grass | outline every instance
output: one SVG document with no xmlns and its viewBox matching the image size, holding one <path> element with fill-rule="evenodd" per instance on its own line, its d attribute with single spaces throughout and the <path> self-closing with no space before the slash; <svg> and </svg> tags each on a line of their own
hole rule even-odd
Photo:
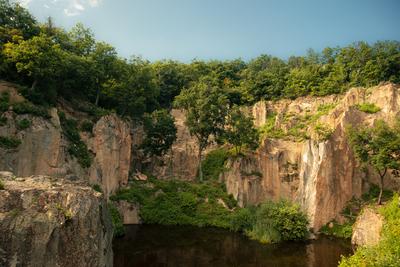
<svg viewBox="0 0 400 267">
<path fill-rule="evenodd" d="M 92 162 L 92 157 L 85 143 L 81 139 L 79 134 L 77 121 L 71 119 L 67 119 L 64 113 L 60 112 L 59 115 L 62 128 L 63 132 L 70 142 L 68 149 L 69 154 L 77 158 L 78 162 L 83 168 L 89 168 Z"/>
<path fill-rule="evenodd" d="M 372 266 L 380 267 L 393 266 L 400 266 L 400 208 L 399 197 L 396 193 L 390 202 L 388 202 L 384 207 L 379 208 L 379 212 L 383 215 L 384 219 L 381 241 L 376 246 L 370 246 L 360 247 L 356 250 L 355 254 L 349 257 L 343 257 L 339 265 L 340 267 L 363 266 L 367 267 Z"/>
<path fill-rule="evenodd" d="M 46 119 L 50 119 L 51 117 L 47 109 L 48 108 L 46 108 L 42 106 L 37 106 L 28 102 L 22 102 L 14 104 L 13 105 L 13 111 L 17 114 L 30 114 L 35 116 L 42 117 Z"/>
<path fill-rule="evenodd" d="M 21 144 L 21 140 L 18 139 L 14 137 L 10 137 L 0 136 L 0 147 L 6 149 L 15 149 Z"/>
<path fill-rule="evenodd" d="M 379 112 L 381 109 L 381 108 L 377 106 L 373 103 L 369 103 L 366 102 L 356 105 L 356 108 L 360 111 L 367 113 L 372 114 Z"/>
<path fill-rule="evenodd" d="M 352 227 L 353 223 L 351 222 L 347 222 L 343 224 L 340 224 L 335 221 L 333 221 L 323 226 L 320 230 L 321 233 L 326 235 L 333 236 L 341 238 L 350 239 L 352 235 Z M 329 227 L 329 225 L 332 225 L 332 227 Z"/>
<path fill-rule="evenodd" d="M 114 204 L 110 202 L 110 203 L 107 204 L 107 207 L 111 217 L 114 230 L 114 237 L 118 237 L 123 236 L 125 231 L 124 230 L 122 217 L 118 210 Z"/>
<path fill-rule="evenodd" d="M 326 125 L 319 122 L 314 126 L 314 130 L 318 137 L 318 141 L 325 141 L 329 139 L 333 132 L 333 130 Z"/>
</svg>

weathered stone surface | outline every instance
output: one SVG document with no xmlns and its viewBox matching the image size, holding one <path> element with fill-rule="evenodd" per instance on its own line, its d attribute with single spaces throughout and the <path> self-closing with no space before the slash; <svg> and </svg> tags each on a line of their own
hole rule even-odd
<svg viewBox="0 0 400 267">
<path fill-rule="evenodd" d="M 61 179 L 57 179 L 44 176 L 34 176 L 22 178 L 16 178 L 10 173 L 2 172 L 0 176 L 5 186 L 5 190 L 0 190 L 0 266 L 28 266 L 33 267 L 76 266 L 112 266 L 112 225 L 102 195 L 84 184 L 80 183 L 74 183 Z"/>
<path fill-rule="evenodd" d="M 122 216 L 123 218 L 123 223 L 124 225 L 137 224 L 141 224 L 141 220 L 139 214 L 139 206 L 136 204 L 130 203 L 126 201 L 122 200 L 117 202 L 116 201 L 116 205 L 118 210 Z"/>
<path fill-rule="evenodd" d="M 353 232 L 351 241 L 353 245 L 362 246 L 369 246 L 376 245 L 380 241 L 381 237 L 381 232 L 383 224 L 383 218 L 376 210 L 366 207 L 357 218 L 355 223 L 353 226 Z"/>
<path fill-rule="evenodd" d="M 301 98 L 293 101 L 285 100 L 274 102 L 260 102 L 253 108 L 253 112 L 262 115 L 255 115 L 255 125 L 262 125 L 265 121 L 264 115 L 271 111 L 277 114 L 276 124 L 282 127 L 288 127 L 287 121 L 283 119 L 283 113 L 303 114 L 308 113 L 315 114 L 321 104 L 337 103 L 335 107 L 326 115 L 320 117 L 318 121 L 331 128 L 333 132 L 326 141 L 318 141 L 310 126 L 311 139 L 300 142 L 284 140 L 267 139 L 255 153 L 247 157 L 227 162 L 227 171 L 221 177 L 227 185 L 228 193 L 232 193 L 241 205 L 256 204 L 268 199 L 278 199 L 283 198 L 298 202 L 309 215 L 312 227 L 317 230 L 326 223 L 338 217 L 340 212 L 352 197 L 358 197 L 369 188 L 370 183 L 378 184 L 378 176 L 372 169 L 362 170 L 356 160 L 348 143 L 346 135 L 346 126 L 351 125 L 356 126 L 362 124 L 373 125 L 378 118 L 392 123 L 395 117 L 400 114 L 400 91 L 398 86 L 391 84 L 385 84 L 367 90 L 356 88 L 351 90 L 343 96 L 332 96 L 324 98 Z M 383 110 L 375 114 L 369 114 L 356 110 L 353 105 L 364 102 L 374 103 Z M 389 188 L 398 188 L 400 184 L 388 174 L 385 185 Z"/>
<path fill-rule="evenodd" d="M 108 115 L 101 118 L 94 127 L 93 132 L 94 136 L 89 145 L 90 150 L 95 154 L 94 161 L 89 171 L 89 178 L 92 183 L 97 183 L 101 185 L 104 193 L 107 197 L 113 193 L 119 188 L 127 184 L 131 160 L 131 149 L 132 143 L 129 125 L 115 115 Z"/>
</svg>

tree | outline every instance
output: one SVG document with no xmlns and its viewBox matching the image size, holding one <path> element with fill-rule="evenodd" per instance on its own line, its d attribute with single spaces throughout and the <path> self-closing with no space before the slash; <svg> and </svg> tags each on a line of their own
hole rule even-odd
<svg viewBox="0 0 400 267">
<path fill-rule="evenodd" d="M 62 58 L 63 54 L 59 45 L 54 43 L 51 38 L 44 34 L 40 34 L 39 36 L 35 36 L 28 40 L 23 40 L 17 43 L 6 43 L 3 51 L 7 59 L 11 62 L 15 64 L 18 72 L 32 78 L 32 84 L 31 88 L 33 91 L 38 83 L 44 80 L 51 80 L 58 76 L 58 74 L 62 73 Z"/>
<path fill-rule="evenodd" d="M 219 87 L 212 85 L 211 80 L 203 79 L 189 88 L 182 91 L 180 95 L 175 98 L 175 106 L 185 110 L 186 114 L 186 124 L 189 129 L 191 135 L 197 139 L 198 146 L 199 172 L 199 178 L 201 182 L 203 179 L 203 175 L 201 163 L 203 150 L 212 142 L 211 136 L 213 136 L 215 141 L 219 137 L 221 137 L 224 131 L 225 120 L 227 113 L 227 108 L 228 102 L 227 98 Z"/>
<path fill-rule="evenodd" d="M 378 174 L 380 178 L 380 193 L 378 199 L 378 204 L 381 204 L 381 201 L 384 184 L 384 178 L 389 169 L 396 172 L 400 170 L 400 159 L 399 155 L 400 147 L 400 128 L 398 125 L 395 127 L 389 127 L 388 124 L 381 120 L 378 120 L 373 128 L 365 127 L 358 128 L 349 127 L 348 134 L 350 143 L 357 158 L 364 164 L 368 164 L 372 166 Z"/>
<path fill-rule="evenodd" d="M 144 116 L 144 123 L 145 139 L 143 140 L 142 147 L 147 155 L 154 156 L 162 156 L 171 147 L 173 143 L 176 139 L 177 130 L 174 123 L 174 118 L 165 110 L 157 110 L 150 114 Z"/>
<path fill-rule="evenodd" d="M 224 135 L 224 139 L 235 147 L 235 151 L 238 156 L 241 152 L 241 149 L 244 145 L 252 150 L 255 150 L 258 146 L 258 141 L 259 137 L 257 129 L 256 130 L 254 126 L 253 119 L 244 115 L 242 111 L 236 105 L 229 113 L 227 117 L 226 126 Z"/>
</svg>

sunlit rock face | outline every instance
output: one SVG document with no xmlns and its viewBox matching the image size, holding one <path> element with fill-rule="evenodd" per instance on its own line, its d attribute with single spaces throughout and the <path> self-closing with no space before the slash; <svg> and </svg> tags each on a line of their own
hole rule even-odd
<svg viewBox="0 0 400 267">
<path fill-rule="evenodd" d="M 353 232 L 351 241 L 353 245 L 362 246 L 372 246 L 378 244 L 381 238 L 381 232 L 383 225 L 384 220 L 382 216 L 377 212 L 378 211 L 368 207 L 363 210 L 357 218 L 355 223 L 353 227 Z"/>
<path fill-rule="evenodd" d="M 349 145 L 346 134 L 346 126 L 351 125 L 356 127 L 361 124 L 372 125 L 379 118 L 391 123 L 395 121 L 395 117 L 400 115 L 400 90 L 398 86 L 391 84 L 385 84 L 369 89 L 352 89 L 343 96 L 333 96 L 317 98 L 306 97 L 292 101 L 286 100 L 275 102 L 261 102 L 255 105 L 252 110 L 256 125 L 262 125 L 267 120 L 263 117 L 273 112 L 277 115 L 275 124 L 283 128 L 293 126 L 284 114 L 296 114 L 302 116 L 307 113 L 316 115 L 319 106 L 333 103 L 334 107 L 326 114 L 318 118 L 317 123 L 322 123 L 330 128 L 332 132 L 326 140 L 319 140 L 311 128 L 307 130 L 311 138 L 300 141 L 273 139 L 266 139 L 256 152 L 246 157 L 228 161 L 227 166 L 228 171 L 221 175 L 227 186 L 228 192 L 233 194 L 242 206 L 259 203 L 267 199 L 277 200 L 282 198 L 291 200 L 300 204 L 310 217 L 312 227 L 316 230 L 329 221 L 338 217 L 345 205 L 353 196 L 358 197 L 369 188 L 370 183 L 378 183 L 378 175 L 370 168 L 362 169 L 355 158 Z M 365 102 L 373 103 L 382 110 L 374 114 L 367 114 L 356 109 L 354 105 Z M 398 188 L 399 184 L 389 174 L 386 180 L 386 186 L 390 188 Z"/>
<path fill-rule="evenodd" d="M 67 117 L 80 121 L 87 120 L 84 114 L 75 111 L 73 107 L 64 103 L 59 107 L 50 109 L 50 119 L 29 115 L 17 115 L 11 109 L 2 115 L 7 118 L 7 124 L 0 126 L 0 135 L 16 137 L 22 142 L 16 149 L 5 149 L 0 147 L 0 171 L 10 171 L 18 176 L 41 175 L 48 175 L 56 177 L 68 177 L 72 179 L 90 180 L 92 183 L 99 184 L 107 197 L 121 187 L 127 184 L 131 161 L 132 149 L 131 126 L 116 115 L 108 115 L 103 117 L 94 125 L 92 133 L 80 133 L 83 140 L 86 144 L 93 158 L 92 165 L 88 168 L 82 168 L 74 157 L 68 153 L 68 146 L 69 142 L 63 133 L 58 114 L 60 110 L 66 113 Z M 0 91 L 7 91 L 13 96 L 18 96 L 12 84 L 0 84 Z M 31 122 L 31 126 L 22 130 L 17 128 L 17 122 L 25 118 Z M 23 101 L 23 97 L 13 97 L 19 101 Z"/>
<path fill-rule="evenodd" d="M 45 176 L 15 177 L 11 172 L 0 172 L 0 178 L 4 184 L 4 190 L 0 190 L 0 266 L 112 266 L 112 239 L 113 233 L 111 220 L 108 214 L 104 199 L 101 193 L 96 192 L 88 186 L 80 182 L 73 182 L 62 179 Z"/>
</svg>

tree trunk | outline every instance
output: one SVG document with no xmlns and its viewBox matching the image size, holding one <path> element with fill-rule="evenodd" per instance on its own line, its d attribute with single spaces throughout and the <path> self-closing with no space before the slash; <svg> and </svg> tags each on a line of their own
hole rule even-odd
<svg viewBox="0 0 400 267">
<path fill-rule="evenodd" d="M 384 181 L 384 177 L 387 171 L 387 169 L 385 169 L 382 175 L 380 171 L 379 173 L 380 177 L 380 191 L 377 203 L 379 205 L 383 204 L 382 203 L 382 197 L 383 193 Z"/>
<path fill-rule="evenodd" d="M 201 183 L 203 180 L 202 162 L 202 148 L 199 146 L 198 156 L 199 160 L 199 170 L 198 168 L 199 174 L 199 179 Z"/>
<path fill-rule="evenodd" d="M 35 89 L 38 82 L 37 79 L 34 79 L 34 80 L 31 87 L 31 91 L 33 91 Z"/>
<path fill-rule="evenodd" d="M 96 95 L 95 106 L 99 106 L 98 105 L 100 94 L 100 89 L 98 89 Z"/>
</svg>

